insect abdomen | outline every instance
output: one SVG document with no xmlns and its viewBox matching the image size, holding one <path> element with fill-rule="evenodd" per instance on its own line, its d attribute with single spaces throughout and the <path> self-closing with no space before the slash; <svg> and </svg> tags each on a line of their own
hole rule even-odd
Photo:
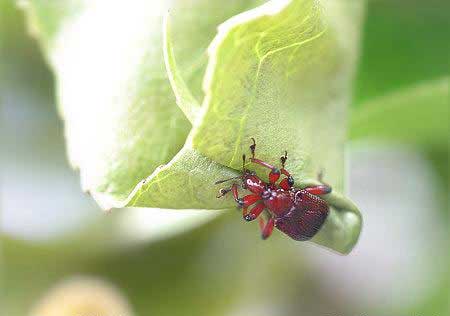
<svg viewBox="0 0 450 316">
<path fill-rule="evenodd" d="M 294 206 L 286 213 L 282 216 L 275 219 L 275 226 L 293 239 L 302 241 L 311 239 L 320 229 L 325 221 L 329 211 L 329 206 L 324 200 L 303 190 L 298 190 L 295 194 Z"/>
</svg>

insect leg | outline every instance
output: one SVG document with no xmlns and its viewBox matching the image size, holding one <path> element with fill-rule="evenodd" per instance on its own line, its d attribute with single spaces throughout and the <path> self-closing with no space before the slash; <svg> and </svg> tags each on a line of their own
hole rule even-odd
<svg viewBox="0 0 450 316">
<path fill-rule="evenodd" d="M 332 188 L 330 186 L 326 185 L 317 185 L 319 186 L 310 187 L 303 189 L 306 191 L 312 194 L 317 195 L 321 195 L 330 193 L 332 190 Z"/>
<path fill-rule="evenodd" d="M 251 194 L 243 197 L 242 199 L 238 198 L 237 201 L 238 205 L 243 207 L 243 218 L 246 219 L 248 207 L 261 200 L 261 199 L 260 195 L 252 194 Z"/>
<path fill-rule="evenodd" d="M 259 223 L 259 224 L 261 232 L 261 236 L 264 241 L 266 239 L 272 234 L 273 230 L 275 221 L 274 221 L 273 217 L 270 218 L 267 223 L 264 223 L 264 221 L 260 216 Z"/>
<path fill-rule="evenodd" d="M 243 218 L 247 221 L 251 221 L 257 218 L 262 212 L 265 208 L 265 207 L 264 203 L 258 203 L 257 205 L 252 208 L 248 214 L 245 212 L 243 212 Z"/>
<path fill-rule="evenodd" d="M 220 189 L 217 198 L 220 198 L 226 195 L 227 193 L 232 192 L 234 197 L 235 201 L 240 204 L 242 202 L 240 198 L 239 200 L 238 194 L 238 190 L 237 192 L 238 184 L 234 182 L 230 188 L 224 188 Z M 217 182 L 215 183 L 221 183 L 219 182 L 221 181 Z M 226 181 L 228 180 L 223 180 Z"/>
<path fill-rule="evenodd" d="M 251 162 L 262 166 L 271 170 L 269 174 L 269 181 L 272 185 L 273 184 L 279 179 L 280 175 L 280 170 L 274 166 L 259 159 L 254 158 L 250 158 L 250 160 Z"/>
<path fill-rule="evenodd" d="M 260 195 L 252 194 L 247 195 L 242 198 L 239 197 L 238 192 L 238 185 L 239 184 L 235 183 L 230 187 L 232 188 L 224 189 L 220 189 L 217 198 L 223 197 L 225 195 L 230 192 L 232 192 L 234 199 L 240 207 L 243 207 L 244 217 L 247 213 L 247 208 L 258 201 L 262 199 Z"/>
<path fill-rule="evenodd" d="M 279 179 L 282 174 L 286 176 L 288 180 L 284 180 L 279 184 L 283 189 L 288 190 L 293 186 L 294 180 L 287 170 L 284 169 L 285 163 L 287 159 L 287 150 L 285 153 L 280 159 L 282 164 L 282 169 L 280 170 L 276 167 L 270 164 L 259 159 L 255 158 L 255 152 L 256 144 L 254 138 L 252 138 L 253 143 L 250 147 L 252 154 L 252 158 L 249 158 L 251 162 L 267 168 L 271 170 L 269 174 L 269 182 L 274 185 Z"/>
<path fill-rule="evenodd" d="M 291 184 L 290 186 L 287 178 L 284 178 L 280 183 L 279 185 L 282 189 L 287 191 L 290 190 L 291 186 Z"/>
<path fill-rule="evenodd" d="M 281 171 L 281 175 L 282 173 L 285 177 L 280 183 L 279 185 L 282 189 L 287 190 L 291 189 L 294 184 L 294 179 L 286 169 L 282 168 Z"/>
</svg>

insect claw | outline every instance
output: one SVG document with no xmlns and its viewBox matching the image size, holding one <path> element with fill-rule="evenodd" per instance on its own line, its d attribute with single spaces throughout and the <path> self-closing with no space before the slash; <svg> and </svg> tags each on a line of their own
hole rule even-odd
<svg viewBox="0 0 450 316">
<path fill-rule="evenodd" d="M 288 157 L 287 156 L 287 152 L 286 150 L 284 156 L 280 157 L 281 162 L 283 169 L 285 165 L 285 161 L 286 162 Z"/>
<path fill-rule="evenodd" d="M 255 158 L 255 155 L 256 143 L 255 139 L 252 137 L 251 139 L 253 143 L 254 144 L 250 145 L 251 155 L 252 153 L 252 158 Z"/>
<path fill-rule="evenodd" d="M 251 221 L 255 219 L 255 216 L 251 215 L 252 214 L 248 214 L 244 216 L 244 220 L 249 221 Z"/>
<path fill-rule="evenodd" d="M 216 197 L 216 198 L 220 198 L 227 194 L 227 193 L 231 191 L 231 189 L 220 189 L 217 196 Z"/>
</svg>

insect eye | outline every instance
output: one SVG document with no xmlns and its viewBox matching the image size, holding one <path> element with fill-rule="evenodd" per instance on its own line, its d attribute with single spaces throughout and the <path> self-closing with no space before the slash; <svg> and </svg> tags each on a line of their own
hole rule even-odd
<svg viewBox="0 0 450 316">
<path fill-rule="evenodd" d="M 294 180 L 292 176 L 289 176 L 288 179 L 288 184 L 291 186 L 295 185 L 294 184 Z"/>
</svg>

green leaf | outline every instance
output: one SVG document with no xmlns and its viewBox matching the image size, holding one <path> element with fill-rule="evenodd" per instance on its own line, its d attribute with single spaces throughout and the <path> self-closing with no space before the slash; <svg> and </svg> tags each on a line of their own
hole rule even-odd
<svg viewBox="0 0 450 316">
<path fill-rule="evenodd" d="M 200 105 L 192 94 L 178 70 L 175 59 L 172 45 L 170 35 L 169 15 L 167 14 L 164 20 L 164 30 L 163 28 L 164 36 L 164 59 L 169 79 L 176 98 L 177 104 L 192 124 L 194 123 L 197 115 L 200 110 Z"/>
<path fill-rule="evenodd" d="M 181 159 L 174 159 L 175 164 L 166 168 L 166 175 L 157 174 L 157 177 L 152 177 L 145 183 L 143 188 L 139 189 L 137 194 L 130 204 L 133 205 L 148 205 L 162 197 L 161 203 L 165 203 L 163 207 L 174 207 L 173 204 L 169 204 L 170 198 L 166 198 L 164 192 L 171 188 L 179 193 L 179 196 L 190 197 L 207 193 L 204 199 L 201 198 L 197 200 L 204 205 L 207 198 L 211 196 L 213 192 L 208 192 L 211 188 L 210 184 L 212 180 L 202 179 L 197 183 L 190 183 L 188 185 L 170 180 L 170 177 L 177 179 L 184 178 L 181 174 L 182 168 L 174 168 L 175 165 L 179 165 L 183 167 L 187 166 L 189 161 L 194 162 L 188 166 L 194 169 L 197 165 L 204 170 L 205 164 L 200 162 L 205 161 L 207 165 L 211 161 L 201 157 L 199 161 L 191 156 L 197 157 L 198 152 L 186 148 L 180 155 Z M 347 253 L 354 245 L 358 238 L 359 232 L 361 228 L 361 217 L 358 210 L 353 203 L 338 193 L 333 193 L 326 197 L 327 201 L 333 206 L 333 210 L 324 228 L 314 241 L 332 248 L 343 253 Z M 177 70 L 175 61 L 170 52 L 171 48 L 170 33 L 167 23 L 165 32 L 166 44 L 166 64 L 168 71 L 173 77 L 171 83 L 176 95 L 178 95 L 178 104 L 182 107 L 197 108 L 196 102 L 191 95 L 184 81 Z M 302 186 L 317 184 L 317 181 L 310 179 L 303 179 L 299 185 Z M 231 198 L 221 205 L 231 208 L 234 203 Z M 235 78 L 240 75 L 245 76 L 251 76 L 252 74 L 245 71 L 241 73 L 236 72 Z M 228 34 L 224 35 L 219 32 L 218 38 L 226 42 L 226 36 L 234 36 Z M 225 54 L 233 54 L 235 50 L 225 47 Z M 195 201 L 184 200 L 190 208 Z M 220 77 L 221 88 L 227 80 Z M 229 109 L 233 107 L 228 103 L 221 108 Z M 248 27 L 245 22 L 235 27 Z M 271 26 L 277 26 L 277 22 L 269 21 Z M 245 48 L 238 48 L 237 50 L 245 54 Z M 221 139 L 226 141 L 228 133 L 225 133 Z M 256 105 L 256 109 L 266 109 L 260 105 Z M 239 65 L 239 60 L 236 58 L 232 60 Z M 276 126 L 280 122 L 269 122 Z M 241 166 L 239 162 L 238 167 L 234 169 L 239 170 Z M 211 206 L 217 208 L 217 202 Z M 291 8 L 286 8 L 286 10 L 296 11 Z M 229 96 L 224 96 L 223 99 L 227 100 Z M 256 121 L 266 118 L 255 118 Z M 226 175 L 215 179 L 226 178 Z M 279 43 L 284 47 L 287 43 Z M 247 29 L 246 34 L 252 35 Z M 223 67 L 229 69 L 228 64 Z M 313 177 L 316 177 L 317 173 L 313 173 Z M 197 192 L 192 188 L 199 188 Z M 304 12 L 304 10 L 299 10 L 296 12 Z M 201 122 L 205 122 L 204 116 Z M 262 14 L 264 20 L 266 15 Z M 215 64 L 216 68 L 221 66 Z M 267 10 L 267 6 L 262 9 Z M 234 75 L 231 71 L 229 75 Z M 215 114 L 220 113 L 216 110 Z M 221 26 L 223 32 L 224 26 Z M 235 88 L 231 90 L 236 92 Z M 221 123 L 219 120 L 217 124 Z M 194 134 L 196 130 L 194 127 Z M 152 194 L 156 192 L 154 196 Z"/>
<path fill-rule="evenodd" d="M 237 175 L 236 171 L 225 167 L 203 156 L 186 145 L 173 159 L 170 163 L 157 170 L 149 178 L 142 181 L 136 188 L 136 193 L 131 194 L 132 198 L 128 206 L 186 209 L 196 208 L 203 209 L 228 209 L 236 207 L 235 201 L 229 200 L 225 202 L 216 200 L 218 188 L 212 184 L 218 179 L 233 177 Z"/>
<path fill-rule="evenodd" d="M 236 208 L 232 197 L 216 200 L 217 188 L 212 184 L 217 180 L 234 176 L 241 170 L 241 155 L 248 151 L 250 137 L 257 138 L 257 157 L 275 163 L 286 149 L 289 153 L 288 167 L 296 179 L 298 187 L 314 183 L 319 171 L 325 170 L 327 182 L 336 190 L 326 197 L 333 209 L 323 229 L 313 241 L 342 253 L 349 252 L 357 240 L 361 226 L 361 218 L 356 206 L 342 196 L 346 110 L 350 99 L 351 83 L 357 56 L 358 34 L 363 6 L 362 2 L 295 0 L 291 1 L 271 1 L 257 8 L 235 16 L 220 26 L 218 34 L 209 48 L 209 61 L 204 82 L 205 97 L 200 112 L 196 100 L 202 97 L 198 84 L 202 71 L 203 50 L 210 38 L 190 26 L 198 22 L 184 16 L 208 5 L 201 1 L 189 10 L 173 10 L 172 32 L 167 28 L 163 45 L 161 27 L 165 5 L 155 12 L 147 2 L 132 8 L 108 3 L 108 7 L 86 5 L 85 9 L 65 22 L 47 50 L 58 79 L 59 95 L 65 120 L 70 159 L 80 170 L 83 185 L 104 208 L 130 206 L 173 208 L 226 209 Z M 232 9 L 224 10 L 222 4 L 210 13 L 216 17 L 207 23 L 200 19 L 206 34 L 218 24 L 219 19 L 240 6 L 230 1 Z M 170 81 L 179 106 L 194 124 L 188 137 L 190 125 L 176 105 L 164 70 L 163 47 Z M 268 170 L 255 169 L 264 175 Z M 34 13 L 32 5 L 28 10 L 30 15 Z"/>
<path fill-rule="evenodd" d="M 447 148 L 449 130 L 448 119 L 449 111 L 448 107 L 449 79 L 445 77 L 440 79 L 417 84 L 371 100 L 354 109 L 351 119 L 350 139 L 368 139 L 398 143 L 404 143 L 429 147 Z"/>
<path fill-rule="evenodd" d="M 51 2 L 34 0 L 23 3 L 30 29 L 40 42 L 55 73 L 61 114 L 64 119 L 69 159 L 73 167 L 79 169 L 83 188 L 87 191 L 106 209 L 123 206 L 138 183 L 161 165 L 168 162 L 177 154 L 184 144 L 191 125 L 177 106 L 165 71 L 162 52 L 162 17 L 169 7 L 166 2 L 140 1 L 132 5 L 122 2 L 97 2 L 77 0 Z M 174 29 L 177 36 L 177 50 L 175 54 L 181 57 L 183 73 L 192 82 L 200 81 L 206 60 L 204 50 L 214 35 L 216 26 L 225 19 L 247 8 L 257 1 L 231 1 L 226 5 L 218 5 L 205 0 L 192 2 L 178 1 L 171 7 L 177 17 Z M 194 23 L 200 15 L 200 20 Z"/>
<path fill-rule="evenodd" d="M 206 96 L 203 105 L 205 109 L 198 126 L 193 129 L 193 148 L 211 159 L 236 170 L 241 169 L 243 152 L 247 154 L 251 136 L 257 139 L 257 158 L 275 163 L 286 149 L 290 155 L 286 166 L 299 184 L 313 181 L 322 168 L 326 173 L 326 180 L 338 192 L 343 189 L 344 149 L 346 122 L 346 111 L 349 101 L 352 77 L 356 56 L 359 25 L 362 3 L 339 2 L 292 1 L 287 3 L 273 2 L 242 14 L 231 19 L 219 27 L 219 32 L 209 49 L 210 59 L 204 84 Z M 335 239 L 336 244 L 331 245 L 329 240 L 322 244 L 342 252 L 348 251 L 356 240 L 361 226 L 360 215 L 356 208 L 348 206 L 344 209 L 334 208 L 329 220 L 334 226 L 338 221 L 344 222 L 343 231 L 351 232 L 352 238 Z M 342 219 L 348 215 L 353 218 L 347 222 Z M 257 169 L 261 173 L 267 174 L 267 170 Z"/>
<path fill-rule="evenodd" d="M 239 170 L 242 163 L 242 154 L 248 152 L 251 136 L 257 140 L 257 157 L 275 163 L 286 149 L 289 154 L 288 167 L 292 174 L 299 179 L 315 179 L 320 170 L 325 169 L 327 180 L 338 190 L 342 190 L 342 179 L 347 106 L 349 101 L 350 86 L 356 58 L 358 18 L 360 4 L 349 4 L 345 1 L 333 3 L 334 8 L 325 7 L 317 1 L 291 1 L 287 6 L 281 2 L 270 2 L 266 5 L 237 16 L 220 26 L 219 33 L 210 48 L 210 60 L 205 80 L 205 113 L 193 132 L 193 147 L 206 156 L 226 166 Z M 352 24 L 347 23 L 346 19 L 352 19 Z M 325 12 L 335 14 L 329 17 Z"/>
</svg>

